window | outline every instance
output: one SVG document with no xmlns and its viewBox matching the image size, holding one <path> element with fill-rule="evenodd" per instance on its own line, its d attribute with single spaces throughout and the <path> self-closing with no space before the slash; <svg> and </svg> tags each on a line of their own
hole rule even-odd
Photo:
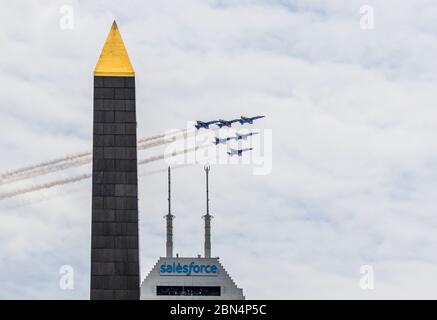
<svg viewBox="0 0 437 320">
<path fill-rule="evenodd" d="M 157 286 L 157 295 L 160 296 L 220 296 L 221 292 L 220 286 Z"/>
</svg>

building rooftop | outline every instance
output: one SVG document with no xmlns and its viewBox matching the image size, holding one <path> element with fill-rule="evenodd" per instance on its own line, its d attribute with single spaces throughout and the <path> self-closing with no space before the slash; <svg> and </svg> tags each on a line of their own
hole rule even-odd
<svg viewBox="0 0 437 320">
<path fill-rule="evenodd" d="M 118 76 L 133 77 L 135 73 L 117 25 L 115 21 L 114 21 L 111 28 L 101 53 L 98 61 L 94 70 L 94 76 Z"/>
</svg>

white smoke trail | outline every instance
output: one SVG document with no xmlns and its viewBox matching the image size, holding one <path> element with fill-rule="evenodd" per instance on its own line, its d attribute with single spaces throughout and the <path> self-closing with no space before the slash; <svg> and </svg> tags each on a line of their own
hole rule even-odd
<svg viewBox="0 0 437 320">
<path fill-rule="evenodd" d="M 174 132 L 169 134 L 157 136 L 155 136 L 160 138 L 158 139 L 154 139 L 157 140 L 150 143 L 142 144 L 141 144 L 139 143 L 137 148 L 140 150 L 146 149 L 155 146 L 163 145 L 164 144 L 168 144 L 180 139 L 186 139 L 190 137 L 197 135 L 195 134 L 203 135 L 210 132 L 207 131 L 199 133 L 198 134 L 196 130 L 189 131 L 188 132 L 188 129 L 182 131 Z M 210 131 L 216 132 L 219 129 L 210 129 Z M 141 143 L 145 142 L 141 141 Z"/>
<path fill-rule="evenodd" d="M 0 179 L 0 185 L 11 183 L 32 178 L 38 176 L 59 171 L 88 164 L 92 161 L 92 157 L 84 157 L 82 158 L 73 158 L 69 161 L 62 162 L 46 166 L 36 167 L 32 170 L 28 171 L 24 171 L 11 176 Z M 153 142 L 144 144 L 139 144 L 138 150 L 142 150 L 157 146 L 164 144 L 173 142 L 174 140 L 170 141 L 162 140 L 158 140 Z"/>
<path fill-rule="evenodd" d="M 177 130 L 169 131 L 163 134 L 161 134 L 149 137 L 137 139 L 139 140 L 136 142 L 140 143 L 138 144 L 154 140 L 160 139 L 169 138 L 173 136 L 181 136 L 187 133 L 188 131 L 188 129 L 179 129 Z"/>
<path fill-rule="evenodd" d="M 167 135 L 165 134 L 161 134 L 159 135 L 152 136 L 150 137 L 142 138 L 138 139 L 137 143 L 141 143 L 153 140 L 164 138 Z"/>
<path fill-rule="evenodd" d="M 69 155 L 59 158 L 48 161 L 43 162 L 36 164 L 5 172 L 0 174 L 0 183 L 7 179 L 15 176 L 19 176 L 31 171 L 38 170 L 41 168 L 59 164 L 65 162 L 70 162 L 83 157 L 89 156 L 93 153 L 90 151 L 85 151 L 78 153 Z M 162 134 L 144 138 L 138 139 L 138 144 L 141 144 L 145 142 L 154 140 L 161 139 L 167 136 L 171 137 L 173 134 Z M 180 135 L 187 131 L 187 129 L 173 133 L 179 135 Z"/>
<path fill-rule="evenodd" d="M 177 140 L 178 138 L 185 136 L 189 136 L 193 135 L 196 131 L 197 130 L 191 130 L 187 128 L 186 129 L 170 130 L 166 133 L 150 137 L 144 138 L 139 139 L 138 142 L 139 143 L 147 142 L 153 140 L 162 139 L 166 139 L 178 136 Z"/>
<path fill-rule="evenodd" d="M 16 182 L 22 180 L 28 179 L 53 172 L 64 170 L 70 168 L 81 166 L 87 164 L 91 162 L 91 157 L 85 157 L 83 158 L 79 158 L 73 161 L 69 162 L 61 163 L 45 167 L 38 168 L 28 172 L 25 172 L 0 180 L 0 185 L 5 184 Z"/>
<path fill-rule="evenodd" d="M 4 173 L 0 174 L 0 180 L 3 180 L 5 178 L 21 174 L 24 172 L 30 171 L 44 167 L 56 164 L 66 161 L 71 161 L 76 159 L 79 158 L 87 156 L 91 154 L 91 152 L 83 152 L 79 153 L 65 156 L 64 157 L 33 165 L 17 169 L 12 171 L 8 171 Z"/>
<path fill-rule="evenodd" d="M 36 167 L 31 170 L 22 172 L 0 179 L 0 185 L 15 182 L 32 178 L 37 176 L 55 172 L 88 164 L 92 161 L 92 157 L 84 157 L 82 158 L 73 158 L 69 161 L 62 162 L 46 166 Z M 140 144 L 138 147 L 139 150 L 142 150 L 168 143 L 173 142 L 171 141 L 159 140 L 154 142 L 145 144 Z"/>
<path fill-rule="evenodd" d="M 9 198 L 28 193 L 39 191 L 41 190 L 76 182 L 90 178 L 93 174 L 83 174 L 78 176 L 73 177 L 54 181 L 38 185 L 31 186 L 26 188 L 16 190 L 10 192 L 0 193 L 0 200 Z M 189 148 L 175 152 L 169 155 L 165 154 L 157 156 L 150 157 L 142 160 L 137 163 L 140 165 L 145 164 L 159 160 L 178 155 L 184 154 L 208 147 L 211 147 L 211 145 L 203 145 Z"/>
<path fill-rule="evenodd" d="M 139 177 L 142 177 L 151 175 L 162 172 L 165 172 L 169 169 L 166 167 L 164 168 L 153 170 L 147 171 L 140 174 L 139 173 Z M 181 165 L 177 165 L 171 166 L 171 168 L 172 170 L 189 166 L 191 166 L 194 164 L 179 164 Z"/>
<path fill-rule="evenodd" d="M 15 209 L 23 207 L 34 204 L 40 203 L 61 197 L 66 197 L 70 194 L 83 190 L 82 188 L 75 188 L 77 189 L 72 189 L 67 192 L 64 190 L 58 189 L 60 190 L 53 191 L 49 194 L 39 193 L 35 195 L 28 197 L 22 197 L 14 198 L 13 204 L 2 204 L 2 207 L 6 209 Z"/>
<path fill-rule="evenodd" d="M 161 140 L 152 141 L 154 142 L 144 143 L 138 144 L 137 149 L 138 150 L 143 150 L 157 146 L 158 146 L 169 143 L 170 143 L 176 140 L 173 140 L 169 141 L 164 139 L 159 139 Z"/>
<path fill-rule="evenodd" d="M 79 181 L 90 178 L 93 175 L 89 174 L 83 174 L 78 176 L 77 176 L 60 180 L 58 180 L 42 184 L 29 187 L 17 190 L 11 192 L 3 193 L 0 194 L 0 200 L 13 197 L 19 195 L 37 191 L 62 185 Z"/>
<path fill-rule="evenodd" d="M 139 165 L 148 163 L 159 160 L 179 155 L 184 154 L 195 151 L 201 149 L 209 147 L 211 147 L 211 145 L 201 145 L 203 146 L 198 146 L 191 148 L 186 149 L 179 151 L 174 152 L 170 154 L 165 154 L 144 159 L 138 162 Z"/>
<path fill-rule="evenodd" d="M 78 192 L 84 189 L 79 188 L 78 187 L 77 189 L 65 191 L 63 193 L 59 192 L 55 194 L 49 194 L 41 195 L 36 198 L 20 199 L 16 199 L 14 205 L 9 206 L 9 204 L 3 208 L 10 209 L 14 209 L 24 207 L 30 205 L 47 201 L 60 197 L 64 197 L 72 193 Z M 159 169 L 147 171 L 140 174 L 139 173 L 139 177 L 143 177 L 148 176 L 167 171 L 167 167 Z M 182 164 L 180 165 L 171 166 L 172 170 L 189 166 L 193 164 Z M 78 182 L 82 180 L 77 180 L 73 182 Z M 88 177 L 83 179 L 84 180 L 90 177 Z"/>
<path fill-rule="evenodd" d="M 76 160 L 92 155 L 91 151 L 86 151 L 84 152 L 76 153 L 52 160 L 43 162 L 25 167 L 10 171 L 0 174 L 0 185 L 30 178 L 40 174 L 44 174 L 69 168 L 85 164 L 91 161 L 91 158 L 86 161 L 78 161 Z M 174 131 L 173 132 L 142 138 L 138 140 L 138 149 L 141 150 L 164 144 L 169 143 L 181 138 L 191 136 L 194 132 L 188 132 L 188 129 Z M 151 143 L 144 143 L 149 141 L 154 141 Z"/>
<path fill-rule="evenodd" d="M 93 160 L 90 158 L 91 152 L 83 152 L 71 155 L 70 155 L 57 159 L 26 167 L 5 173 L 0 176 L 0 185 L 11 183 L 58 171 L 80 166 L 90 163 Z M 186 129 L 174 133 L 158 135 L 138 140 L 138 150 L 143 150 L 157 146 L 171 143 L 182 138 L 187 138 L 196 134 L 197 134 L 197 131 L 189 131 Z M 217 131 L 219 129 L 210 129 L 213 131 Z M 199 134 L 209 133 L 206 131 Z M 153 141 L 149 143 L 144 143 L 148 141 Z"/>
</svg>

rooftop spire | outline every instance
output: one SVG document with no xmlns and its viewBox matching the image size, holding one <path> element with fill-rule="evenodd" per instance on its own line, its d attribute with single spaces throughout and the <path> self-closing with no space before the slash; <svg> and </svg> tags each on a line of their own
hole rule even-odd
<svg viewBox="0 0 437 320">
<path fill-rule="evenodd" d="M 172 258 L 173 256 L 173 220 L 175 216 L 171 214 L 171 169 L 169 165 L 168 170 L 168 214 L 165 216 L 166 220 L 166 257 L 168 258 Z"/>
<path fill-rule="evenodd" d="M 116 22 L 114 21 L 103 48 L 96 66 L 94 72 L 94 76 L 124 76 L 133 77 L 135 73 L 130 60 L 122 38 L 118 29 Z"/>
<path fill-rule="evenodd" d="M 207 165 L 204 167 L 206 174 L 206 213 L 203 217 L 205 221 L 204 230 L 205 228 L 204 234 L 205 238 L 204 243 L 204 252 L 205 258 L 210 258 L 211 256 L 211 221 L 212 217 L 209 213 L 209 175 L 210 167 L 211 166 Z"/>
</svg>

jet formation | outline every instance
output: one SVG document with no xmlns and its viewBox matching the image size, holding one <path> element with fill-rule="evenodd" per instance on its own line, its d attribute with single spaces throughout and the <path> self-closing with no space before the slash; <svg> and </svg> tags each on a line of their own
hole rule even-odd
<svg viewBox="0 0 437 320">
<path fill-rule="evenodd" d="M 252 136 L 260 133 L 258 132 L 249 132 L 251 133 L 243 134 L 237 133 L 236 135 L 231 137 L 221 138 L 216 137 L 213 143 L 217 145 L 223 143 L 223 144 L 231 140 L 248 140 L 246 139 L 250 136 Z"/>
<path fill-rule="evenodd" d="M 229 120 L 225 120 L 221 119 L 217 120 L 207 121 L 206 122 L 197 120 L 195 125 L 193 126 L 198 130 L 199 130 L 203 128 L 205 129 L 209 129 L 210 125 L 214 124 L 221 128 L 225 126 L 228 127 L 232 127 L 232 124 L 237 122 L 243 125 L 247 123 L 249 124 L 253 124 L 253 121 L 259 119 L 263 118 L 266 116 L 261 116 L 247 117 L 241 116 L 240 118 Z"/>
<path fill-rule="evenodd" d="M 211 125 L 215 125 L 219 128 L 228 127 L 232 127 L 232 123 L 240 123 L 241 125 L 248 124 L 253 124 L 253 121 L 266 117 L 260 115 L 258 116 L 250 117 L 246 117 L 242 116 L 238 119 L 226 120 L 221 119 L 217 120 L 207 121 L 206 122 L 197 120 L 194 126 L 197 130 L 203 129 L 209 129 Z M 221 144 L 225 144 L 229 141 L 234 140 L 238 141 L 239 140 L 247 140 L 248 137 L 255 135 L 260 133 L 258 132 L 249 132 L 251 133 L 244 134 L 238 133 L 234 136 L 224 138 L 220 138 L 216 137 L 213 142 L 216 145 Z M 253 148 L 234 149 L 230 148 L 230 149 L 227 153 L 231 156 L 235 155 L 242 156 L 243 152 L 253 150 Z"/>
</svg>

